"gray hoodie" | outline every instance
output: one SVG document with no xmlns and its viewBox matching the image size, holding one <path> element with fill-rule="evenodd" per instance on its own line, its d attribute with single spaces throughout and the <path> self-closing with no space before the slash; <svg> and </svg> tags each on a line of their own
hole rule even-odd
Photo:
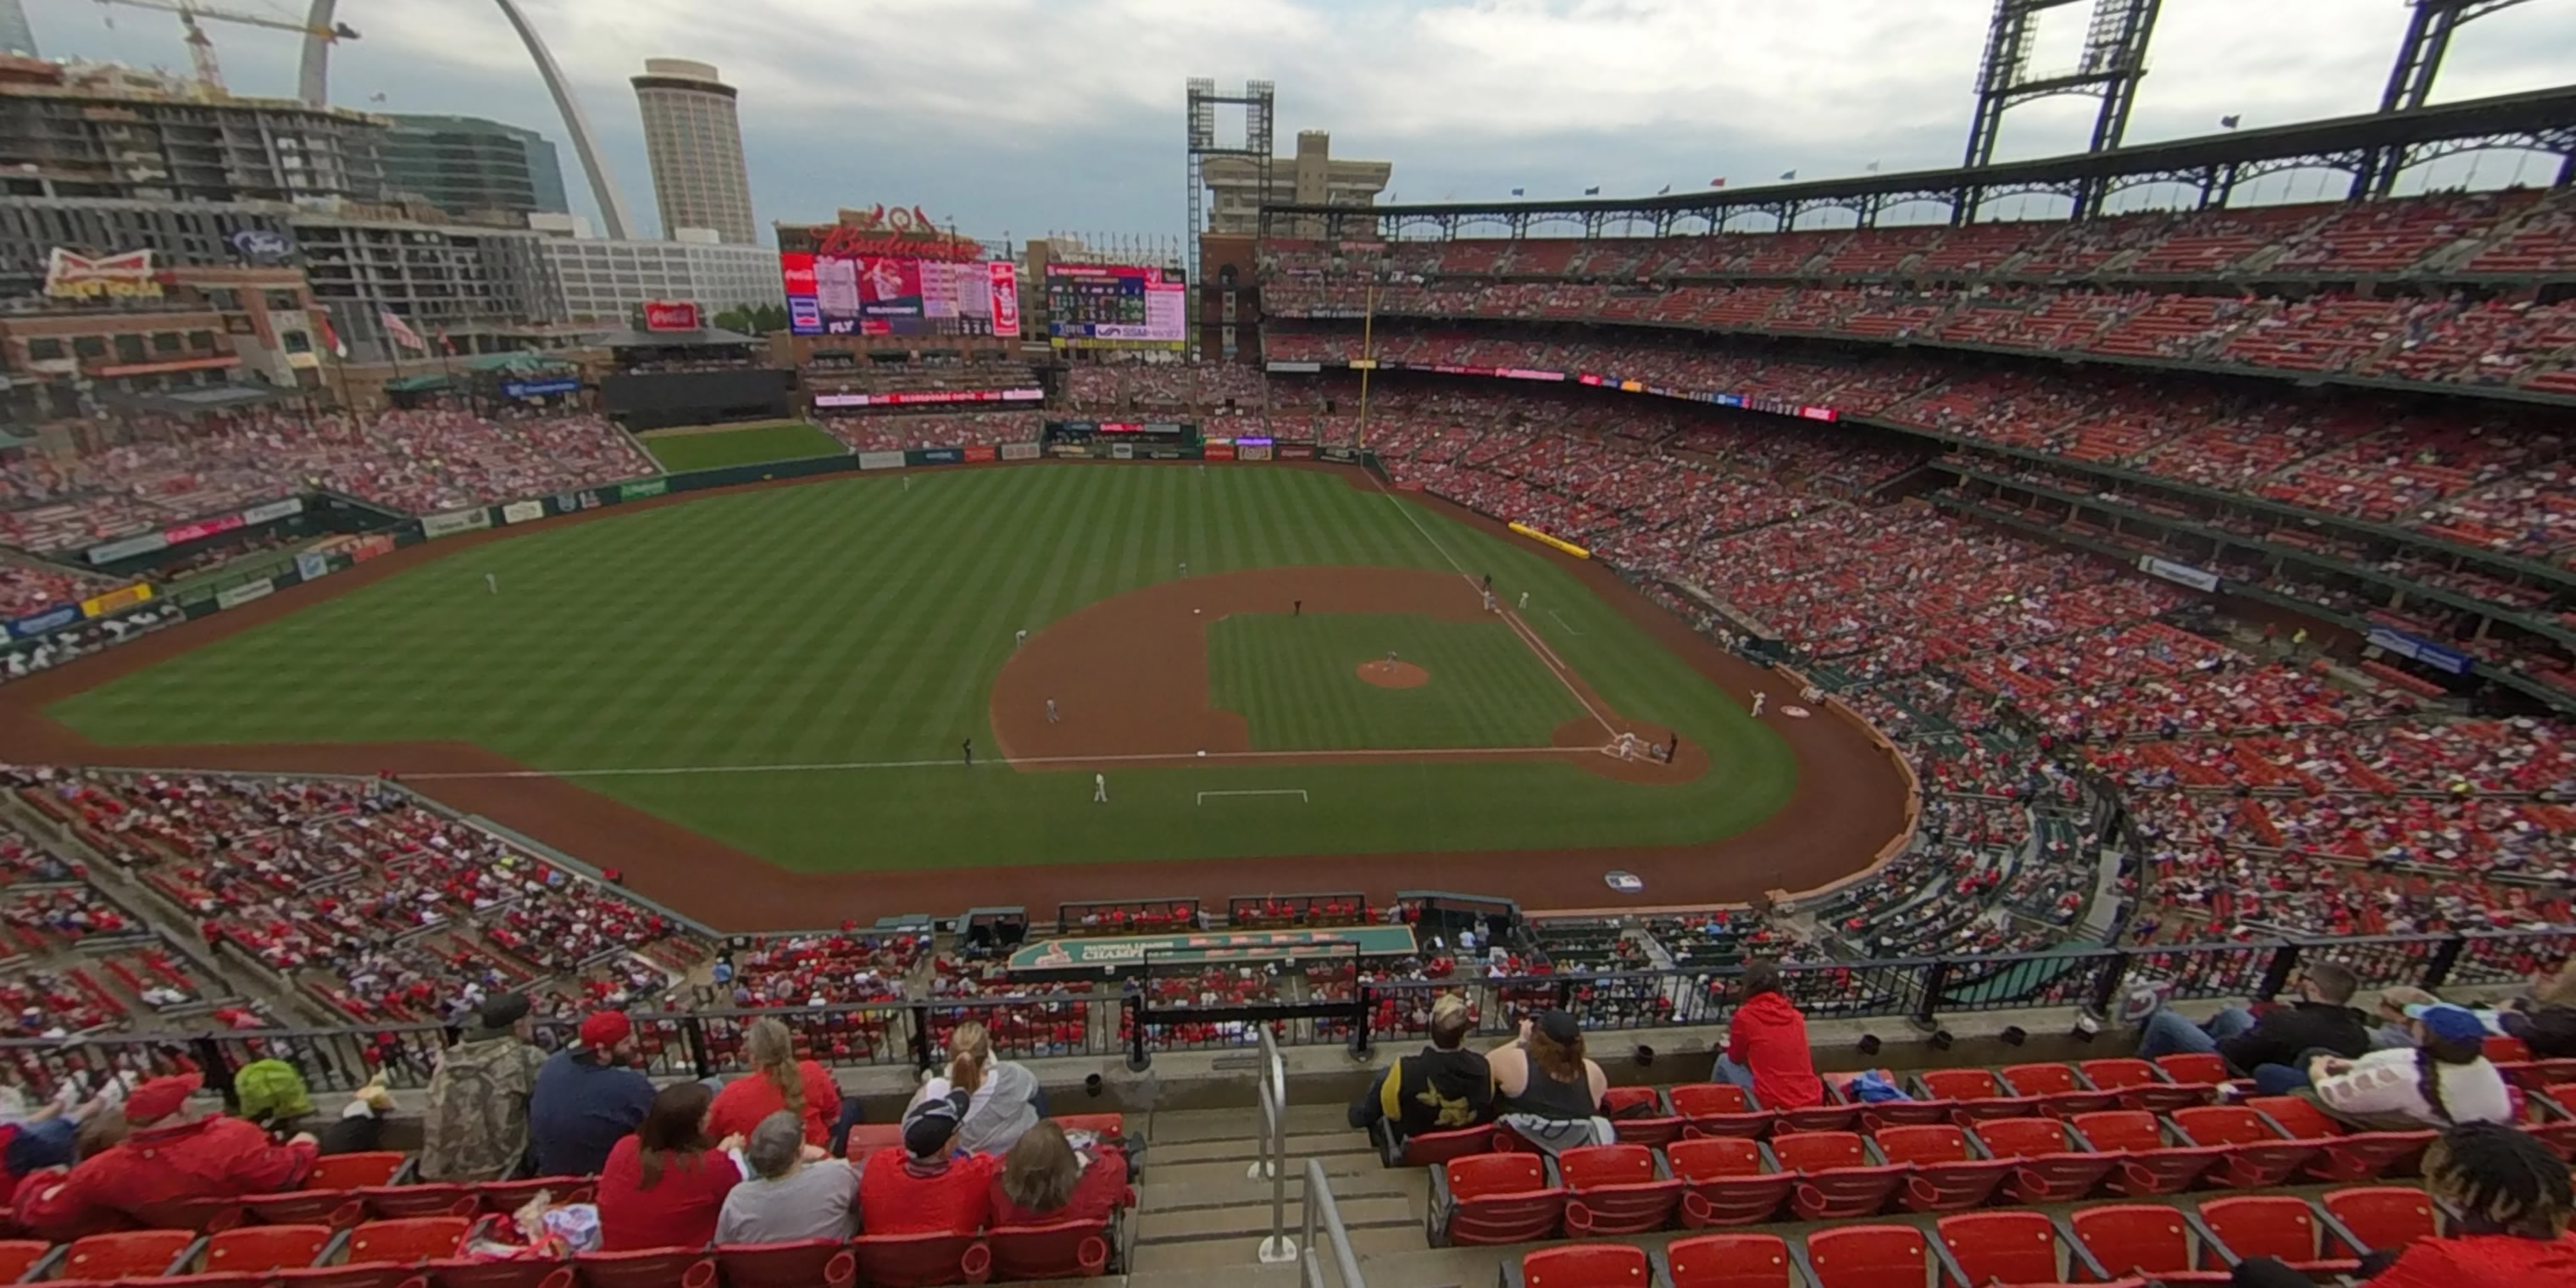
<svg viewBox="0 0 2576 1288">
<path fill-rule="evenodd" d="M 1033 1101 L 1040 1084 L 1022 1065 L 997 1058 L 984 1066 L 981 1085 L 972 1094 L 967 1113 L 960 1124 L 953 1148 L 964 1152 L 997 1155 L 1007 1152 L 1039 1119 Z M 950 1084 L 944 1076 L 926 1083 L 922 1096 L 945 1095 Z"/>
</svg>

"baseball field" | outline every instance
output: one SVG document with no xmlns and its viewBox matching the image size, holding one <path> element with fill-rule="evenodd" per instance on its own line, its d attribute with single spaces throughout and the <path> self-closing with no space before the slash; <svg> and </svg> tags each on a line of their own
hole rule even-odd
<svg viewBox="0 0 2576 1288">
<path fill-rule="evenodd" d="M 92 759 L 396 771 L 419 789 L 631 874 L 639 889 L 721 924 L 823 924 L 847 914 L 811 901 L 868 892 L 869 914 L 1090 894 L 1102 897 L 1433 884 L 1490 890 L 1510 883 L 1481 861 L 1614 850 L 1588 869 L 1658 867 L 1657 902 L 1728 896 L 1858 869 L 1873 846 L 1798 863 L 1783 811 L 1850 785 L 1814 782 L 1817 739 L 1850 735 L 1836 720 L 1752 720 L 1745 708 L 1755 668 L 1676 645 L 1672 622 L 1589 567 L 1346 470 L 1235 466 L 1031 465 L 852 478 L 689 497 L 415 547 L 375 564 L 10 688 L 9 697 Z M 614 833 L 558 817 L 581 799 L 658 824 Z M 1770 854 L 1739 871 L 1716 863 L 1725 841 L 1761 832 Z M 1607 753 L 1620 734 L 1680 747 L 1671 761 Z M 1862 830 L 1893 834 L 1891 805 Z"/>
</svg>

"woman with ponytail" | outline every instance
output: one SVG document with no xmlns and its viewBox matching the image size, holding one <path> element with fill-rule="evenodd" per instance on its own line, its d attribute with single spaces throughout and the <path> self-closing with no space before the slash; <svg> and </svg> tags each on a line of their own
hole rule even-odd
<svg viewBox="0 0 2576 1288">
<path fill-rule="evenodd" d="M 2339 1120 L 2367 1130 L 2411 1130 L 2449 1127 L 2460 1123 L 2509 1121 L 2513 1113 L 2504 1077 L 2482 1053 L 2487 1028 L 2474 1012 L 2455 1005 L 2439 1003 L 2405 1007 L 2417 1045 L 2371 1052 L 2355 1061 L 2320 1055 L 2309 1066 L 2310 1089 L 2319 1106 Z"/>
<path fill-rule="evenodd" d="M 784 1110 L 798 1114 L 807 1144 L 831 1147 L 835 1135 L 847 1130 L 836 1126 L 843 1116 L 841 1093 L 831 1074 L 815 1061 L 797 1059 L 793 1035 L 785 1023 L 771 1016 L 754 1021 L 746 1034 L 745 1057 L 752 1071 L 727 1083 L 714 1099 L 711 1130 L 719 1136 L 748 1135 L 769 1115 Z"/>
<path fill-rule="evenodd" d="M 1042 1116 L 1042 1092 L 1038 1081 L 1022 1065 L 996 1057 L 988 1031 L 982 1024 L 972 1021 L 958 1025 L 949 1038 L 950 1061 L 944 1078 L 933 1078 L 915 1100 L 957 1092 L 968 1092 L 971 1102 L 958 1130 L 954 1148 L 963 1154 L 1005 1154 Z"/>
</svg>

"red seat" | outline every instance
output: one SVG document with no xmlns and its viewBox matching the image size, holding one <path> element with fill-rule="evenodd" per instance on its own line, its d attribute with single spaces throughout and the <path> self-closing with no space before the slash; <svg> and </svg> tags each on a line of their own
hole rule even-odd
<svg viewBox="0 0 2576 1288">
<path fill-rule="evenodd" d="M 872 1288 L 933 1288 L 938 1285 L 983 1283 L 991 1271 L 991 1250 L 979 1235 L 935 1234 L 860 1236 L 849 1245 L 856 1258 L 860 1278 Z"/>
<path fill-rule="evenodd" d="M 1949 1215 L 1938 1219 L 1935 1228 L 1941 1248 L 1958 1272 L 1951 1277 L 1963 1288 L 1979 1288 L 1991 1284 L 2026 1285 L 2069 1283 L 2088 1278 L 2090 1269 L 2083 1264 L 2081 1254 L 2061 1241 L 2057 1226 L 2047 1215 L 2028 1211 L 2000 1211 Z"/>
<path fill-rule="evenodd" d="M 572 1288 L 578 1273 L 570 1262 L 548 1258 L 486 1260 L 467 1257 L 432 1259 L 423 1266 L 433 1288 Z"/>
<path fill-rule="evenodd" d="M 2177 1193 L 2191 1186 L 2229 1155 L 2228 1145 L 2185 1145 L 2169 1142 L 2156 1116 L 2137 1110 L 2113 1110 L 2076 1115 L 2070 1122 L 2094 1152 L 2120 1154 L 2119 1164 L 2110 1174 L 2110 1188 L 2116 1193 L 2131 1197 Z"/>
<path fill-rule="evenodd" d="M 1526 1288 L 1644 1288 L 1652 1282 L 1652 1264 L 1645 1249 L 1621 1244 L 1585 1244 L 1539 1250 L 1524 1255 L 1519 1266 Z"/>
<path fill-rule="evenodd" d="M 1804 1132 L 1775 1136 L 1771 1146 L 1782 1170 L 1798 1172 L 1799 1181 L 1792 1193 L 1792 1207 L 1802 1219 L 1846 1218 L 1874 1214 L 1882 1210 L 1912 1169 L 1899 1165 L 1872 1164 L 1862 1137 L 1850 1132 Z"/>
<path fill-rule="evenodd" d="M 596 1178 L 574 1176 L 556 1176 L 521 1180 L 483 1183 L 474 1187 L 479 1210 L 485 1214 L 512 1215 L 542 1192 L 553 1203 L 580 1203 L 593 1201 L 596 1191 Z"/>
<path fill-rule="evenodd" d="M 343 1190 L 391 1184 L 406 1162 L 408 1156 L 398 1151 L 371 1151 L 319 1157 L 304 1182 L 307 1190 Z"/>
<path fill-rule="evenodd" d="M 127 1277 L 160 1276 L 198 1240 L 196 1232 L 178 1229 L 153 1229 L 94 1235 L 71 1242 L 56 1278 L 103 1281 Z"/>
<path fill-rule="evenodd" d="M 2249 1098 L 2244 1106 L 2262 1114 L 2289 1137 L 2320 1143 L 2320 1153 L 2308 1163 L 2302 1175 L 2319 1180 L 2354 1181 L 2415 1174 L 2422 1155 L 2438 1134 L 2432 1130 L 2367 1132 L 2353 1131 L 2324 1113 L 2312 1102 L 2298 1095 Z"/>
<path fill-rule="evenodd" d="M 1944 1124 L 1883 1127 L 1871 1139 L 1886 1162 L 1911 1167 L 1899 1199 L 1905 1210 L 1923 1212 L 1956 1211 L 1986 1203 L 2016 1167 L 2014 1160 L 1981 1157 L 1960 1126 Z"/>
<path fill-rule="evenodd" d="M 1675 1113 L 1684 1120 L 1685 1136 L 1727 1136 L 1757 1138 L 1770 1132 L 1777 1116 L 1759 1108 L 1750 1095 L 1741 1088 L 1726 1083 L 1680 1084 L 1669 1088 L 1669 1101 Z"/>
<path fill-rule="evenodd" d="M 1686 1188 L 1681 1201 L 1682 1224 L 1688 1229 L 1758 1224 L 1771 1220 L 1799 1182 L 1797 1174 L 1771 1167 L 1760 1142 L 1740 1137 L 1721 1136 L 1678 1140 L 1665 1150 L 1670 1169 Z"/>
<path fill-rule="evenodd" d="M 462 1216 L 438 1216 L 365 1222 L 349 1233 L 346 1256 L 349 1262 L 410 1262 L 452 1256 L 475 1223 L 471 1218 Z"/>
<path fill-rule="evenodd" d="M 2498 1034 L 2490 1034 L 2484 1039 L 2483 1050 L 2485 1057 L 2491 1062 L 2499 1065 L 2527 1063 L 2535 1058 L 2526 1042 L 2519 1038 Z"/>
<path fill-rule="evenodd" d="M 713 1253 L 726 1288 L 848 1288 L 857 1278 L 857 1259 L 846 1244 L 834 1239 L 815 1239 L 765 1245 L 719 1245 Z"/>
<path fill-rule="evenodd" d="M 1807 1257 L 1817 1288 L 1922 1288 L 1927 1278 L 1927 1245 L 1922 1231 L 1910 1226 L 1866 1225 L 1841 1227 L 1809 1234 L 1806 1243 Z"/>
<path fill-rule="evenodd" d="M 1940 1124 L 1952 1121 L 1955 1105 L 1948 1100 L 1919 1098 L 1860 1103 L 1860 1119 L 1863 1129 L 1875 1135 L 1882 1127 Z"/>
<path fill-rule="evenodd" d="M 0 1282 L 15 1283 L 51 1251 L 51 1245 L 45 1240 L 0 1240 Z"/>
<path fill-rule="evenodd" d="M 852 1125 L 845 1143 L 844 1157 L 853 1162 L 858 1162 L 881 1149 L 901 1147 L 902 1133 L 900 1124 L 861 1124 Z"/>
<path fill-rule="evenodd" d="M 1438 1167 L 1452 1160 L 1492 1152 L 1496 1145 L 1497 1129 L 1491 1124 L 1449 1131 L 1425 1133 L 1404 1138 L 1400 1148 L 1390 1157 L 1383 1155 L 1384 1136 L 1381 1137 L 1382 1156 L 1389 1165 L 1411 1167 Z"/>
<path fill-rule="evenodd" d="M 1065 1132 L 1089 1131 L 1100 1137 L 1116 1140 L 1125 1137 L 1123 1113 L 1114 1112 L 1054 1115 L 1049 1120 Z"/>
<path fill-rule="evenodd" d="M 2228 1270 L 2204 1270 L 2199 1267 L 2192 1231 L 2179 1210 L 2157 1205 L 2121 1204 L 2078 1209 L 2068 1217 L 2073 1236 L 2086 1252 L 2111 1274 L 2135 1274 L 2167 1284 L 2225 1284 L 2233 1277 Z"/>
<path fill-rule="evenodd" d="M 2237 1189 L 2262 1189 L 2281 1184 L 2321 1154 L 2322 1147 L 2313 1141 L 2288 1138 L 2257 1110 L 2241 1105 L 2191 1107 L 2176 1111 L 2171 1118 L 2177 1128 L 2197 1145 L 2227 1145 L 2228 1155 L 2205 1178 Z"/>
<path fill-rule="evenodd" d="M 1861 1105 L 1829 1102 L 1814 1107 L 1775 1109 L 1775 1132 L 1827 1132 L 1850 1131 L 1858 1126 Z"/>
<path fill-rule="evenodd" d="M 1677 1240 L 1667 1246 L 1664 1253 L 1665 1270 L 1672 1288 L 1794 1288 L 1788 1245 L 1777 1236 L 1762 1234 L 1717 1234 Z"/>
<path fill-rule="evenodd" d="M 1576 1237 L 1641 1233 L 1665 1228 L 1681 1201 L 1685 1183 L 1675 1177 L 1659 1174 L 1655 1152 L 1645 1145 L 1624 1143 L 1567 1150 L 1556 1158 L 1560 1179 L 1567 1193 L 1566 1226 L 1569 1235 Z"/>
<path fill-rule="evenodd" d="M 2028 1117 L 2041 1111 L 2039 1097 L 2017 1095 L 1989 1070 L 1977 1068 L 1928 1069 L 1917 1076 L 1917 1084 L 1926 1097 L 1951 1103 L 1953 1120 L 1965 1123 L 1990 1119 Z"/>
<path fill-rule="evenodd" d="M 356 1192 L 374 1217 L 386 1220 L 470 1215 L 479 1211 L 481 1204 L 472 1186 L 459 1184 L 361 1186 Z"/>
<path fill-rule="evenodd" d="M 2515 1085 L 2531 1091 L 2576 1081 L 2576 1058 L 2557 1058 L 2553 1059 L 2536 1059 L 2499 1066 L 2499 1070 Z"/>
<path fill-rule="evenodd" d="M 2258 1255 L 2276 1258 L 2294 1269 L 2313 1274 L 2345 1272 L 2359 1268 L 2358 1256 L 2343 1255 L 2343 1250 L 2320 1225 L 2311 1206 L 2303 1197 L 2266 1195 L 2215 1199 L 2200 1204 L 2198 1214 L 2205 1228 L 2235 1260 Z"/>
<path fill-rule="evenodd" d="M 1518 1243 L 1553 1237 L 1564 1217 L 1565 1191 L 1550 1180 L 1548 1160 L 1536 1154 L 1496 1153 L 1452 1160 L 1432 1172 L 1432 1197 L 1425 1230 L 1432 1246 Z"/>
<path fill-rule="evenodd" d="M 1078 1220 L 1039 1225 L 995 1228 L 986 1233 L 995 1280 L 1022 1280 L 1088 1278 L 1106 1273 L 1111 1255 L 1110 1226 L 1106 1220 Z"/>
<path fill-rule="evenodd" d="M 1612 1120 L 1619 1142 L 1658 1147 L 1680 1137 L 1684 1119 L 1666 1109 L 1660 1091 L 1649 1087 L 1612 1087 L 1606 1092 L 1603 1100 L 1604 1114 Z"/>
<path fill-rule="evenodd" d="M 2211 1091 L 2207 1084 L 2185 1084 L 2172 1081 L 2160 1067 L 2145 1060 L 2133 1058 L 2106 1058 L 2079 1062 L 2077 1067 L 2090 1084 L 2116 1093 L 2119 1107 L 2161 1112 L 2209 1102 Z"/>
<path fill-rule="evenodd" d="M 2439 1216 L 2429 1196 L 2419 1189 L 2389 1186 L 2328 1191 L 2321 1199 L 2325 1210 L 2363 1250 L 2391 1249 L 2417 1238 L 2435 1237 L 2439 1232 Z"/>
<path fill-rule="evenodd" d="M 2119 1102 L 2118 1093 L 2089 1086 L 2075 1067 L 2064 1063 L 2051 1062 L 2008 1066 L 2001 1071 L 2001 1077 L 2017 1095 L 2037 1097 L 2041 1102 L 2041 1111 L 2052 1116 L 2064 1117 L 2114 1108 Z"/>
<path fill-rule="evenodd" d="M 1990 1157 L 2010 1159 L 2016 1164 L 2004 1192 L 2017 1203 L 2068 1202 L 2089 1196 L 2120 1163 L 2120 1155 L 2097 1153 L 2077 1147 L 2065 1124 L 2056 1119 L 2036 1117 L 1979 1122 L 1968 1130 Z"/>
<path fill-rule="evenodd" d="M 367 1218 L 366 1204 L 358 1193 L 350 1189 L 310 1189 L 277 1194 L 248 1196 L 243 1201 L 244 1207 L 261 1221 L 273 1224 L 326 1224 L 335 1229 L 352 1228 Z"/>
<path fill-rule="evenodd" d="M 2523 1124 L 2524 1130 L 2539 1140 L 2563 1159 L 2576 1159 L 2576 1083 L 2561 1083 L 2544 1088 L 2540 1098 L 2558 1106 L 2565 1116 L 2555 1121 Z"/>
<path fill-rule="evenodd" d="M 242 1227 L 211 1235 L 200 1260 L 205 1273 L 256 1273 L 280 1269 L 310 1267 L 334 1237 L 334 1227 L 322 1224 L 292 1224 Z"/>
<path fill-rule="evenodd" d="M 233 1228 L 241 1224 L 244 1216 L 244 1205 L 240 1199 L 207 1197 L 184 1199 L 145 1205 L 131 1213 L 141 1223 L 159 1229 L 179 1229 L 207 1233 Z"/>
<path fill-rule="evenodd" d="M 612 1252 L 577 1253 L 572 1262 L 583 1288 L 712 1288 L 718 1278 L 715 1263 L 702 1250 L 687 1248 L 668 1248 Z M 968 1282 L 960 1278 L 914 1281 L 874 1280 L 894 1288 L 913 1282 L 946 1284 Z M 867 1259 L 864 1251 L 858 1253 L 863 1266 Z M 916 1236 L 881 1236 L 889 1238 L 903 1238 Z"/>
<path fill-rule="evenodd" d="M 2214 1088 L 2232 1082 L 2233 1078 L 2223 1058 L 2213 1053 L 2179 1053 L 2157 1057 L 2153 1062 L 2166 1077 L 2178 1085 L 2199 1086 Z"/>
</svg>

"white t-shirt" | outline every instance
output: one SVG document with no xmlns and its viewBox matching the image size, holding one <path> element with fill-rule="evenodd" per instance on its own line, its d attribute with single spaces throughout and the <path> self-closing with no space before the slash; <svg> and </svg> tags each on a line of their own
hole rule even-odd
<svg viewBox="0 0 2576 1288">
<path fill-rule="evenodd" d="M 2428 1127 L 2445 1127 L 2462 1122 L 2510 1122 L 2512 1109 L 2504 1078 L 2492 1063 L 2482 1058 L 2463 1065 L 2436 1064 L 2436 1075 L 2448 1121 L 2421 1095 L 2416 1048 L 2404 1047 L 2372 1052 L 2354 1061 L 2349 1069 L 2315 1084 L 2313 1090 L 2324 1107 L 2343 1114 L 2402 1114 Z"/>
</svg>

